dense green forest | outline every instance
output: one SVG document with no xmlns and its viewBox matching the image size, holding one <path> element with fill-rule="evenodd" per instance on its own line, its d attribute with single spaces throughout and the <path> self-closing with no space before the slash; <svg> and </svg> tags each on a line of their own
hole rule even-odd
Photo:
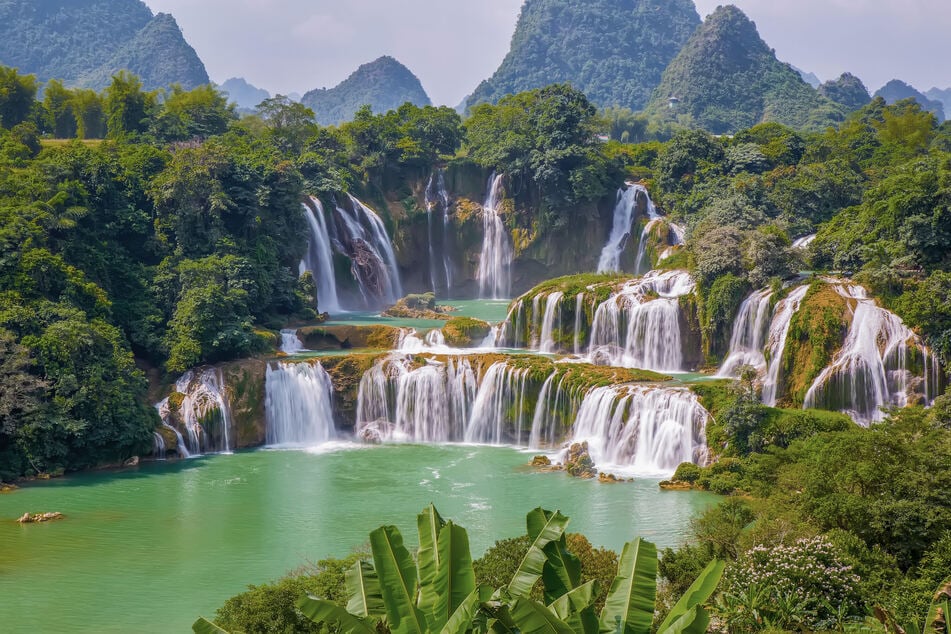
<svg viewBox="0 0 951 634">
<path fill-rule="evenodd" d="M 324 125 L 334 125 L 351 120 L 361 107 L 368 105 L 376 112 L 384 112 L 395 109 L 408 102 L 418 106 L 430 106 L 431 102 L 417 77 L 407 68 L 392 57 L 384 56 L 362 65 L 335 88 L 311 90 L 302 97 L 301 102 L 314 112 L 317 123 Z"/>
<path fill-rule="evenodd" d="M 163 88 L 177 83 L 189 89 L 208 83 L 209 79 L 203 63 L 184 38 L 174 18 L 167 14 L 154 15 L 142 0 L 46 0 L 39 2 L 16 0 L 1 0 L 0 5 L 0 64 L 16 68 L 21 72 L 35 74 L 42 82 L 55 78 L 71 85 L 101 90 L 109 84 L 114 73 L 120 70 L 128 70 L 138 75 L 147 89 Z"/>
<path fill-rule="evenodd" d="M 700 23 L 696 9 L 690 0 L 678 0 L 659 3 L 649 0 L 604 0 L 570 3 L 554 0 L 529 0 L 522 8 L 509 52 L 493 76 L 481 83 L 463 105 L 470 108 L 482 102 L 497 103 L 503 96 L 543 87 L 556 82 L 569 83 L 586 94 L 592 102 L 603 107 L 616 106 L 640 111 L 646 105 L 664 70 Z"/>
</svg>

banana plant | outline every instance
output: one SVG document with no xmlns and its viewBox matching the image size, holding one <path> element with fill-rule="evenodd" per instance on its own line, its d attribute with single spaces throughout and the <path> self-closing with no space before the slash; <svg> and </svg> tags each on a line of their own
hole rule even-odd
<svg viewBox="0 0 951 634">
<path fill-rule="evenodd" d="M 936 590 L 925 619 L 923 628 L 914 622 L 902 625 L 890 612 L 881 607 L 876 607 L 874 611 L 875 616 L 885 627 L 890 634 L 951 634 L 951 576 Z"/>
<path fill-rule="evenodd" d="M 526 515 L 526 525 L 531 544 L 508 585 L 496 589 L 476 584 L 466 530 L 442 518 L 432 504 L 418 516 L 419 547 L 415 562 L 396 526 L 384 526 L 369 534 L 373 563 L 358 562 L 346 573 L 346 585 L 350 598 L 346 608 L 314 596 L 301 597 L 296 607 L 312 621 L 333 625 L 343 634 L 373 634 L 377 620 L 384 619 L 393 634 L 618 634 L 650 634 L 656 597 L 657 550 L 653 544 L 639 539 L 624 545 L 618 571 L 599 617 L 593 606 L 599 589 L 596 581 L 582 581 L 580 560 L 568 550 L 565 531 L 570 518 L 538 507 Z M 702 572 L 659 627 L 658 634 L 703 634 L 710 619 L 703 607 L 718 586 L 725 565 L 715 560 Z M 198 634 L 228 634 L 214 624 L 202 618 L 192 628 Z M 540 579 L 542 583 L 544 601 L 535 600 L 530 594 Z"/>
</svg>

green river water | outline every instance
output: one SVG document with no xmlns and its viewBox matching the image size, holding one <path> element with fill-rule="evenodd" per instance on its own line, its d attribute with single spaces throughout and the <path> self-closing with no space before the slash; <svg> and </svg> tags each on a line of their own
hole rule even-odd
<svg viewBox="0 0 951 634">
<path fill-rule="evenodd" d="M 410 544 L 415 542 L 415 515 L 431 501 L 443 515 L 468 529 L 474 556 L 478 556 L 497 539 L 524 533 L 524 513 L 537 506 L 560 510 L 572 518 L 570 530 L 584 533 L 596 544 L 616 549 L 638 534 L 662 546 L 676 546 L 685 536 L 690 518 L 717 500 L 706 493 L 660 491 L 655 480 L 611 485 L 573 479 L 561 473 L 541 473 L 528 468 L 529 454 L 498 447 L 401 445 L 366 448 L 342 448 L 329 452 L 258 451 L 147 465 L 117 473 L 85 474 L 31 486 L 0 496 L 0 632 L 187 632 L 198 615 L 210 616 L 223 601 L 252 583 L 265 583 L 306 562 L 329 556 L 342 556 L 366 542 L 368 532 L 382 524 L 397 524 Z M 68 518 L 56 523 L 20 526 L 13 520 L 26 512 L 64 512 Z"/>
</svg>

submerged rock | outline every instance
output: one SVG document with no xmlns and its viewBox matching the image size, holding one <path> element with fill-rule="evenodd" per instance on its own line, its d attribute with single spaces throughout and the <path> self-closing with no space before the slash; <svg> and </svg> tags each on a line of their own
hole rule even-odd
<svg viewBox="0 0 951 634">
<path fill-rule="evenodd" d="M 659 487 L 663 490 L 691 490 L 694 486 L 689 482 L 674 480 L 667 480 L 659 483 Z"/>
<path fill-rule="evenodd" d="M 40 513 L 34 514 L 26 513 L 16 521 L 21 524 L 36 523 L 42 523 L 65 519 L 65 514 L 58 512 L 49 512 L 45 513 Z"/>
<path fill-rule="evenodd" d="M 437 306 L 434 294 L 430 293 L 408 295 L 383 312 L 384 316 L 400 318 L 427 319 L 449 319 L 449 313 L 455 310 L 452 306 Z"/>
<path fill-rule="evenodd" d="M 0 493 L 8 493 L 13 491 L 17 489 L 18 487 L 12 484 L 0 483 Z"/>
<path fill-rule="evenodd" d="M 632 478 L 621 478 L 613 474 L 602 472 L 598 474 L 598 478 L 599 482 L 604 483 L 615 483 L 632 482 L 635 480 Z"/>
</svg>

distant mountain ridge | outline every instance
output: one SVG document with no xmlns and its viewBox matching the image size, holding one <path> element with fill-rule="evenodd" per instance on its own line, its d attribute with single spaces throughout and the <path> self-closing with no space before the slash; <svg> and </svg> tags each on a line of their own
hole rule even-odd
<svg viewBox="0 0 951 634">
<path fill-rule="evenodd" d="M 120 70 L 127 70 L 139 76 L 146 89 L 162 88 L 177 83 L 189 89 L 209 82 L 207 71 L 194 49 L 188 44 L 174 18 L 167 14 L 155 14 L 140 0 L 0 0 L 0 64 L 18 68 L 21 73 L 36 74 L 39 80 L 62 79 L 66 84 L 101 89 L 110 83 L 112 74 Z"/>
<path fill-rule="evenodd" d="M 847 71 L 837 79 L 828 81 L 817 87 L 820 94 L 852 111 L 860 109 L 871 101 L 871 95 L 861 80 Z"/>
<path fill-rule="evenodd" d="M 876 97 L 882 97 L 889 105 L 901 100 L 910 98 L 916 100 L 923 109 L 934 113 L 940 123 L 946 119 L 946 112 L 942 101 L 930 99 L 925 95 L 910 85 L 898 79 L 893 79 L 875 93 Z"/>
<path fill-rule="evenodd" d="M 384 56 L 362 65 L 345 80 L 334 88 L 313 90 L 302 96 L 301 102 L 314 111 L 317 122 L 322 125 L 334 125 L 350 120 L 363 105 L 370 105 L 374 112 L 386 112 L 397 108 L 407 102 L 420 106 L 433 105 L 420 81 L 409 69 L 392 57 Z"/>
<path fill-rule="evenodd" d="M 820 128 L 844 119 L 844 108 L 821 95 L 803 80 L 799 72 L 790 65 L 779 61 L 772 50 L 761 38 L 754 23 L 736 6 L 719 6 L 692 36 L 665 71 L 647 109 L 648 114 L 703 128 L 716 134 L 728 134 L 769 120 L 798 128 Z"/>
<path fill-rule="evenodd" d="M 258 105 L 272 96 L 268 91 L 252 85 L 243 78 L 230 78 L 220 85 L 219 88 L 228 95 L 230 101 L 236 103 L 240 109 L 249 110 L 253 110 Z"/>
<path fill-rule="evenodd" d="M 503 96 L 546 86 L 553 83 L 571 83 L 599 106 L 620 106 L 638 110 L 646 105 L 665 68 L 700 24 L 700 18 L 692 0 L 585 0 L 581 3 L 562 0 L 526 0 L 519 17 L 510 50 L 493 76 L 481 83 L 466 101 L 468 107 L 483 102 L 495 103 Z"/>
</svg>

